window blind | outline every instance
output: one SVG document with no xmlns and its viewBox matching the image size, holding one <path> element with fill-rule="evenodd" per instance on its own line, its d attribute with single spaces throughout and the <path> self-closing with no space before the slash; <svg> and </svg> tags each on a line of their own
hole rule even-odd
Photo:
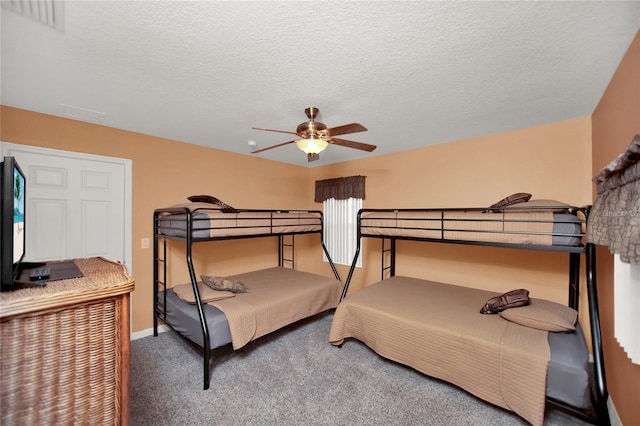
<svg viewBox="0 0 640 426">
<path fill-rule="evenodd" d="M 357 213 L 362 207 L 362 199 L 356 198 L 349 198 L 345 200 L 338 200 L 331 198 L 324 201 L 323 205 L 324 211 L 324 240 L 328 251 L 334 263 L 344 265 L 351 265 L 355 254 L 357 243 Z M 362 253 L 360 252 L 356 264 L 357 268 L 362 266 Z M 328 261 L 324 254 L 324 261 Z"/>
<path fill-rule="evenodd" d="M 625 351 L 633 363 L 640 365 L 640 327 L 637 326 L 640 324 L 640 291 L 640 264 L 628 264 L 621 261 L 619 255 L 614 255 L 614 334 L 616 339 L 620 345 Z"/>
</svg>

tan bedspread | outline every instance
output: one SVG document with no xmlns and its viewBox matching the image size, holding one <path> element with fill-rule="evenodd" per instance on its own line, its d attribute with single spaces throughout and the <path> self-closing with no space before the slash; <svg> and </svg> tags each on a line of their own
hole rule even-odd
<svg viewBox="0 0 640 426">
<path fill-rule="evenodd" d="M 278 267 L 236 275 L 232 277 L 240 280 L 249 288 L 249 292 L 238 294 L 235 297 L 208 303 L 224 312 L 229 322 L 233 348 L 239 349 L 251 341 L 299 320 L 336 307 L 340 296 L 342 285 L 338 280 L 310 273 Z"/>
<path fill-rule="evenodd" d="M 370 212 L 363 214 L 361 222 L 361 230 L 363 234 L 390 236 L 405 236 L 421 238 L 512 243 L 546 245 L 552 245 L 553 239 L 553 212 L 518 212 L 492 213 L 453 211 L 440 212 L 436 211 L 400 211 L 398 212 Z"/>
<path fill-rule="evenodd" d="M 478 312 L 487 299 L 498 294 L 491 292 L 404 277 L 393 277 L 360 290 L 346 297 L 337 308 L 331 328 L 329 340 L 334 345 L 342 344 L 345 338 L 353 337 L 363 342 L 382 356 L 409 366 L 430 376 L 450 382 L 491 403 L 515 412 L 534 425 L 542 425 L 544 416 L 547 367 L 550 357 L 547 332 L 516 325 L 496 315 L 483 315 Z"/>
</svg>

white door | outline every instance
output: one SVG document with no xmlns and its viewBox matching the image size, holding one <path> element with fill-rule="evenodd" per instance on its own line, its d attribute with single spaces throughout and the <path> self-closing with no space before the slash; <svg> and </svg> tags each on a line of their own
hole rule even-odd
<svg viewBox="0 0 640 426">
<path fill-rule="evenodd" d="M 123 263 L 131 270 L 131 212 L 131 160 L 11 144 L 2 142 L 2 155 L 15 157 L 27 178 L 25 223 L 27 242 L 25 259 L 29 261 L 45 261 L 100 256 Z"/>
</svg>

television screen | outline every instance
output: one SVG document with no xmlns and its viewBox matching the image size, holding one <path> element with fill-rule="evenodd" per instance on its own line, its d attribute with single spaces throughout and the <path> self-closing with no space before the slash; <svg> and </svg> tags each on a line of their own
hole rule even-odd
<svg viewBox="0 0 640 426">
<path fill-rule="evenodd" d="M 13 214 L 13 263 L 19 262 L 23 257 L 25 253 L 25 218 L 24 214 L 25 210 L 25 178 L 14 162 L 13 173 L 13 193 L 14 197 Z"/>
<path fill-rule="evenodd" d="M 1 218 L 0 239 L 1 243 L 0 258 L 1 283 L 3 288 L 11 286 L 19 273 L 21 264 L 25 256 L 26 248 L 26 226 L 25 218 L 26 196 L 26 181 L 25 176 L 14 157 L 4 157 L 2 164 L 1 185 L 2 192 L 0 202 Z"/>
</svg>

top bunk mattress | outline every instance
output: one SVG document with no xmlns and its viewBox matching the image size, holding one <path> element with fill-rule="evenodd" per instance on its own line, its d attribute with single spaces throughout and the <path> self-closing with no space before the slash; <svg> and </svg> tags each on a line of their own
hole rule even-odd
<svg viewBox="0 0 640 426">
<path fill-rule="evenodd" d="M 157 234 L 171 237 L 186 238 L 190 226 L 193 238 L 202 239 L 249 236 L 274 235 L 320 232 L 322 228 L 322 213 L 317 211 L 265 210 L 245 209 L 226 212 L 207 203 L 185 203 L 165 209 L 157 209 L 155 213 L 156 221 L 155 225 Z"/>
<path fill-rule="evenodd" d="M 359 221 L 361 234 L 365 236 L 378 236 L 419 239 L 482 242 L 552 246 L 578 246 L 582 243 L 583 229 L 586 221 L 573 214 L 542 209 L 532 211 L 510 208 L 492 212 L 481 209 L 400 209 L 394 210 L 362 209 Z"/>
</svg>

